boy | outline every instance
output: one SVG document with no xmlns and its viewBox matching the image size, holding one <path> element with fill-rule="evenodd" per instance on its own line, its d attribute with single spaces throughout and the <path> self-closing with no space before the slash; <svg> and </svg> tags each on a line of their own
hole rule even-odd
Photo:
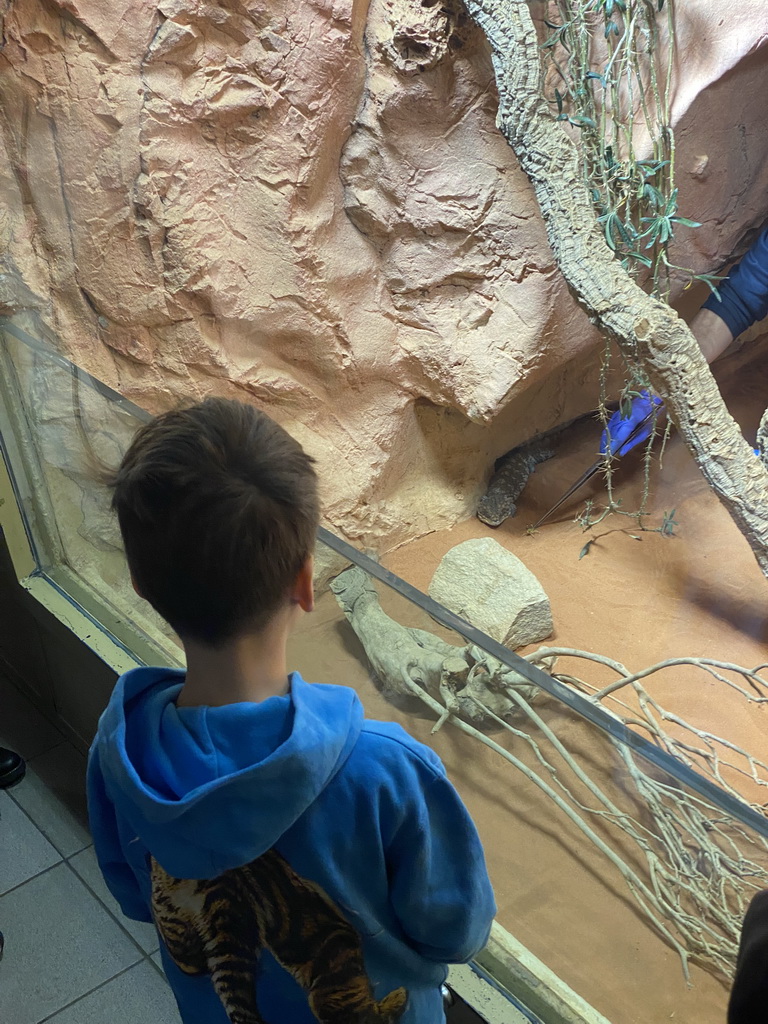
<svg viewBox="0 0 768 1024">
<path fill-rule="evenodd" d="M 286 638 L 300 615 L 313 609 L 312 554 L 319 516 L 314 462 L 282 428 L 249 405 L 211 398 L 193 408 L 161 415 L 139 430 L 112 481 L 113 499 L 135 588 L 171 625 L 184 643 L 188 670 L 137 668 L 121 677 L 99 725 L 89 760 L 89 806 L 96 853 L 108 886 L 128 917 L 157 924 L 165 969 L 185 1024 L 357 1024 L 401 1022 L 436 1024 L 444 1020 L 440 988 L 449 962 L 467 961 L 485 945 L 495 909 L 479 838 L 438 758 L 394 724 L 365 721 L 357 695 L 344 686 L 308 684 L 286 667 Z"/>
</svg>

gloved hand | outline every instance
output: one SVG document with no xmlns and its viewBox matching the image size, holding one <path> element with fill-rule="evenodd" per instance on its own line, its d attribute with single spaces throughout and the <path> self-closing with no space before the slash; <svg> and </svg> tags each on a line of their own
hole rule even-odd
<svg viewBox="0 0 768 1024">
<path fill-rule="evenodd" d="M 630 414 L 626 417 L 622 416 L 621 410 L 616 411 L 609 421 L 607 430 L 603 431 L 601 438 L 600 451 L 602 455 L 608 451 L 608 433 L 610 433 L 610 454 L 621 456 L 626 454 L 638 445 L 647 440 L 651 433 L 654 420 L 649 420 L 648 424 L 628 443 L 627 439 L 634 429 L 652 410 L 654 406 L 660 407 L 664 404 L 660 398 L 643 389 L 639 394 L 632 399 Z"/>
<path fill-rule="evenodd" d="M 702 307 L 713 312 L 724 321 L 735 339 L 754 323 L 768 315 L 768 228 L 766 228 L 741 261 L 719 285 L 718 295 L 712 294 Z"/>
</svg>

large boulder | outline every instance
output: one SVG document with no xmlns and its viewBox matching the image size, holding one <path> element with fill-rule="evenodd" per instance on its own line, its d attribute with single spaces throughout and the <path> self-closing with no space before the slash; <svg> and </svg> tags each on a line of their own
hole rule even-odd
<svg viewBox="0 0 768 1024">
<path fill-rule="evenodd" d="M 539 581 L 523 562 L 491 537 L 466 541 L 449 550 L 440 563 L 429 586 L 430 596 L 499 642 L 513 649 L 544 640 L 554 631 L 550 603 Z"/>
</svg>

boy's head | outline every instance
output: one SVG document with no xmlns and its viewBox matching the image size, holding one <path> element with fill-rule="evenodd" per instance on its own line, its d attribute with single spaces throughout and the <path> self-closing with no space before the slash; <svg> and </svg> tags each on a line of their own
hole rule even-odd
<svg viewBox="0 0 768 1024">
<path fill-rule="evenodd" d="M 291 587 L 313 550 L 320 513 L 313 460 L 283 428 L 253 406 L 221 399 L 210 399 L 186 409 L 164 413 L 140 428 L 110 482 L 129 567 L 137 589 L 183 639 L 217 647 L 242 634 L 260 630 L 287 600 Z"/>
</svg>

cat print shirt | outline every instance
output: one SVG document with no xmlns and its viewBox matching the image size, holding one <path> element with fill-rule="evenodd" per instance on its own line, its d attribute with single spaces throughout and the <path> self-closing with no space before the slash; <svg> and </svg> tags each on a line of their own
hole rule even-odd
<svg viewBox="0 0 768 1024">
<path fill-rule="evenodd" d="M 480 841 L 473 824 L 436 755 L 395 724 L 366 721 L 357 695 L 346 687 L 306 683 L 296 672 L 290 676 L 290 695 L 218 707 L 175 707 L 184 674 L 177 670 L 137 668 L 122 676 L 104 713 L 88 761 L 88 798 L 95 849 L 106 883 L 128 917 L 156 923 L 164 966 L 185 1024 L 440 1024 L 444 1019 L 440 989 L 450 963 L 469 961 L 486 943 L 495 908 Z"/>
</svg>

